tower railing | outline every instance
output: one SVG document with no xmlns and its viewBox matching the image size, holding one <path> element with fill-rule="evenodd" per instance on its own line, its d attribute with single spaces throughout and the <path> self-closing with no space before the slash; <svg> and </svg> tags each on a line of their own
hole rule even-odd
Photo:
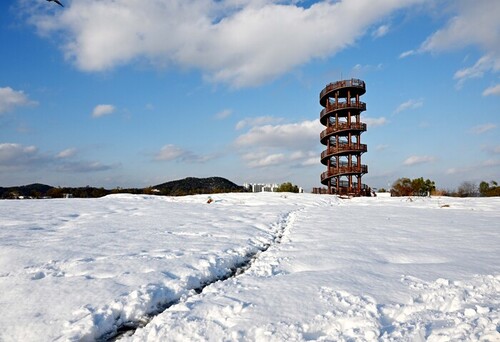
<svg viewBox="0 0 500 342">
<path fill-rule="evenodd" d="M 355 78 L 348 80 L 342 80 L 330 83 L 321 91 L 320 95 L 320 99 L 324 99 L 325 95 L 341 88 L 349 87 L 360 88 L 365 89 L 365 82 L 359 79 L 353 79 Z"/>
<path fill-rule="evenodd" d="M 323 159 L 336 154 L 346 152 L 352 151 L 353 152 L 363 153 L 367 152 L 367 145 L 365 144 L 340 144 L 337 146 L 332 146 L 321 153 L 321 158 Z"/>
<path fill-rule="evenodd" d="M 322 140 L 328 136 L 342 131 L 349 130 L 366 131 L 368 126 L 364 123 L 358 123 L 354 122 L 349 124 L 348 123 L 340 122 L 342 123 L 334 124 L 326 128 L 325 130 L 320 133 L 320 139 Z"/>
<path fill-rule="evenodd" d="M 326 171 L 321 174 L 321 181 L 323 182 L 331 178 L 346 175 L 353 174 L 351 175 L 360 174 L 364 174 L 368 173 L 368 166 L 366 165 L 357 165 L 355 166 L 346 166 L 332 167 L 330 168 Z"/>
</svg>

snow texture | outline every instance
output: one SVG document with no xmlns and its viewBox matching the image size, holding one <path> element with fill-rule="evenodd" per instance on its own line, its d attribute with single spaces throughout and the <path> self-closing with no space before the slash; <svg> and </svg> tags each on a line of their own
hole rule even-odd
<svg viewBox="0 0 500 342">
<path fill-rule="evenodd" d="M 122 335 L 122 340 L 139 341 L 321 341 L 500 341 L 500 198 L 392 198 L 388 197 L 341 199 L 334 196 L 305 194 L 212 194 L 213 203 L 208 204 L 206 195 L 179 197 L 113 195 L 98 199 L 0 201 L 0 341 L 84 341 L 107 340 L 128 327 L 138 328 Z"/>
</svg>

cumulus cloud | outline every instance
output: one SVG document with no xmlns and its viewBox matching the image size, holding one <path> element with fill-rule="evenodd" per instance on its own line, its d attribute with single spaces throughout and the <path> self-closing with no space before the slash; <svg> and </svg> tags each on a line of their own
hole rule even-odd
<svg viewBox="0 0 500 342">
<path fill-rule="evenodd" d="M 115 111 L 115 107 L 113 105 L 105 104 L 102 104 L 98 105 L 94 108 L 92 113 L 92 117 L 97 118 L 107 115 L 111 114 Z"/>
<path fill-rule="evenodd" d="M 8 112 L 13 110 L 17 107 L 35 105 L 37 104 L 37 102 L 30 100 L 27 95 L 25 95 L 23 91 L 17 91 L 9 87 L 0 87 L 0 114 Z"/>
<path fill-rule="evenodd" d="M 500 84 L 497 84 L 497 85 L 489 87 L 483 91 L 482 95 L 485 96 L 495 95 L 500 96 Z"/>
<path fill-rule="evenodd" d="M 408 166 L 416 165 L 419 164 L 430 163 L 435 161 L 435 157 L 429 156 L 409 156 L 403 163 L 403 165 Z"/>
<path fill-rule="evenodd" d="M 247 166 L 254 168 L 277 166 L 290 167 L 302 167 L 319 164 L 319 152 L 315 150 L 319 147 L 319 133 L 324 128 L 317 120 L 293 123 L 272 125 L 252 126 L 247 132 L 242 134 L 235 140 L 235 144 Z"/>
<path fill-rule="evenodd" d="M 155 0 L 143 1 L 121 0 L 73 0 L 64 11 L 31 13 L 30 20 L 42 35 L 62 34 L 65 38 L 62 48 L 66 58 L 83 71 L 103 71 L 140 59 L 145 59 L 156 65 L 200 69 L 208 81 L 225 83 L 235 87 L 253 86 L 277 77 L 312 59 L 331 56 L 352 45 L 371 28 L 393 12 L 425 1 L 421 0 L 396 1 L 390 0 L 359 0 L 321 1 L 302 8 L 299 1 L 211 0 Z M 389 28 L 382 25 L 376 31 L 381 35 Z"/>
<path fill-rule="evenodd" d="M 274 147 L 278 146 L 285 147 L 295 147 L 297 148 L 312 147 L 318 144 L 318 134 L 325 128 L 320 124 L 319 120 L 315 120 L 309 121 L 307 120 L 302 122 L 278 125 L 268 125 L 252 127 L 248 132 L 239 136 L 236 141 L 236 145 L 241 146 L 257 146 Z"/>
<path fill-rule="evenodd" d="M 260 149 L 256 151 L 249 152 L 242 154 L 242 158 L 250 168 L 258 168 L 274 166 L 288 166 L 292 165 L 299 166 L 304 166 L 319 165 L 319 161 L 320 159 L 319 154 L 311 151 L 306 152 L 301 150 L 295 151 L 285 151 L 273 153 L 266 149 Z"/>
<path fill-rule="evenodd" d="M 470 132 L 474 134 L 481 134 L 494 129 L 498 126 L 497 125 L 492 123 L 485 123 L 487 124 L 483 124 L 475 126 L 471 128 Z"/>
<path fill-rule="evenodd" d="M 407 110 L 414 109 L 418 108 L 423 106 L 423 100 L 419 99 L 420 100 L 411 99 L 407 101 L 403 103 L 402 103 L 398 106 L 394 112 L 396 114 Z"/>
<path fill-rule="evenodd" d="M 282 153 L 269 154 L 265 152 L 261 151 L 259 152 L 253 152 L 247 153 L 242 155 L 242 158 L 246 161 L 248 166 L 254 168 L 260 167 L 264 167 L 278 165 L 282 164 L 286 162 L 286 155 Z"/>
<path fill-rule="evenodd" d="M 419 49 L 420 52 L 439 52 L 462 48 L 471 45 L 478 47 L 482 50 L 484 54 L 473 66 L 459 70 L 455 73 L 454 77 L 458 82 L 458 87 L 461 87 L 466 80 L 473 78 L 482 77 L 485 72 L 500 72 L 500 19 L 498 13 L 500 13 L 500 2 L 496 0 L 477 0 L 475 1 L 456 1 L 451 3 L 456 14 L 447 22 L 445 26 L 434 33 L 423 42 Z"/>
<path fill-rule="evenodd" d="M 422 43 L 421 50 L 426 51 L 442 51 L 459 48 L 469 45 L 477 45 L 487 50 L 491 50 L 498 51 L 498 42 L 500 37 L 500 33 L 498 29 L 500 25 L 498 18 L 498 13 L 500 13 L 500 3 L 495 0 L 477 0 L 475 1 L 458 1 L 454 2 L 456 15 L 451 18 L 443 28 L 435 32 Z"/>
</svg>

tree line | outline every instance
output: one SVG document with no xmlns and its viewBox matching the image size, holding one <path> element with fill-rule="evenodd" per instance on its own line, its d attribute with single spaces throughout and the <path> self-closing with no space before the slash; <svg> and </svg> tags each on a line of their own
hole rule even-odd
<svg viewBox="0 0 500 342">
<path fill-rule="evenodd" d="M 483 181 L 478 184 L 473 182 L 465 181 L 460 184 L 457 189 L 451 190 L 437 189 L 434 181 L 428 179 L 424 180 L 423 177 L 412 179 L 403 177 L 398 179 L 393 183 L 390 191 L 392 196 L 426 196 L 433 195 L 457 197 L 485 197 L 500 196 L 500 187 L 496 181 L 491 181 L 489 182 Z M 386 192 L 386 189 L 380 189 L 379 192 Z"/>
</svg>

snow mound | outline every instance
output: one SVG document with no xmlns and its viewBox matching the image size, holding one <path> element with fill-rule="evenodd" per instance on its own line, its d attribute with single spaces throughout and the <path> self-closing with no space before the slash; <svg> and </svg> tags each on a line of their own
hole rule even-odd
<svg viewBox="0 0 500 342">
<path fill-rule="evenodd" d="M 466 340 L 489 341 L 500 341 L 500 317 L 498 309 L 500 302 L 500 275 L 482 275 L 467 281 L 453 281 L 441 279 L 429 283 L 412 277 L 404 277 L 403 280 L 415 294 L 408 305 L 391 305 L 383 306 L 381 310 L 383 321 L 390 323 L 384 327 L 383 341 L 419 340 L 436 341 L 462 341 Z"/>
</svg>

